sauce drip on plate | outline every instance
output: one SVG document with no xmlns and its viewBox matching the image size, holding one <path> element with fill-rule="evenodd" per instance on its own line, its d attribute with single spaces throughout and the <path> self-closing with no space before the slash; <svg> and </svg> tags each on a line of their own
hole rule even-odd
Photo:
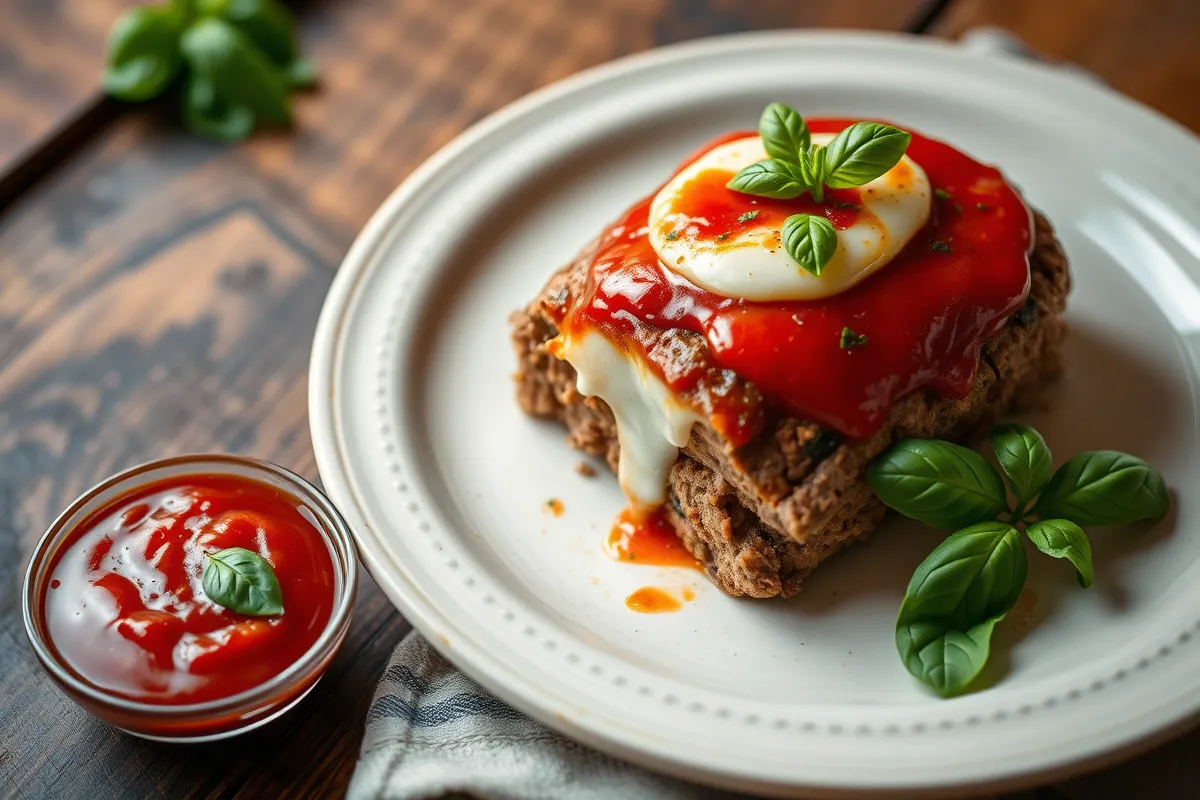
<svg viewBox="0 0 1200 800">
<path fill-rule="evenodd" d="M 948 145 L 914 133 L 906 154 L 923 168 L 936 194 L 929 222 L 891 263 L 848 291 L 816 301 L 753 302 L 714 295 L 663 267 L 646 234 L 651 197 L 636 204 L 604 235 L 593 261 L 585 290 L 557 308 L 559 328 L 570 336 L 594 329 L 650 366 L 677 397 L 704 413 L 723 436 L 737 446 L 756 436 L 772 406 L 859 439 L 878 431 L 896 399 L 925 386 L 949 397 L 964 397 L 973 385 L 980 349 L 1024 303 L 1030 286 L 1028 255 L 1032 235 L 1030 211 L 996 168 L 979 163 Z M 743 214 L 754 211 L 783 218 L 792 213 L 822 213 L 838 227 L 849 225 L 857 189 L 830 191 L 822 204 L 807 196 L 780 202 L 733 192 L 723 185 L 733 175 L 703 173 L 677 208 L 704 231 L 718 237 Z M 660 329 L 681 329 L 701 335 L 708 346 L 703 354 L 680 359 L 678 348 L 661 346 L 651 334 Z M 848 120 L 808 120 L 811 131 L 834 133 L 852 123 Z M 866 339 L 857 347 L 840 347 L 844 327 Z M 754 134 L 738 131 L 707 146 L 695 157 L 722 143 Z M 732 374 L 752 384 L 732 392 Z"/>
<path fill-rule="evenodd" d="M 643 515 L 628 507 L 621 511 L 615 521 L 606 544 L 606 550 L 614 558 L 623 562 L 660 566 L 675 566 L 699 569 L 700 565 L 679 539 L 661 507 Z"/>
<path fill-rule="evenodd" d="M 678 611 L 682 608 L 682 603 L 679 599 L 660 588 L 647 585 L 636 590 L 626 598 L 625 603 L 628 608 L 639 613 L 666 613 Z"/>
</svg>

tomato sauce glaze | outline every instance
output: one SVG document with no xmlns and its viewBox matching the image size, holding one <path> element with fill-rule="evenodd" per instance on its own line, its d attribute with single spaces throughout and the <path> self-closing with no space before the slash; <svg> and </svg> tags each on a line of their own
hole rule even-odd
<svg viewBox="0 0 1200 800">
<path fill-rule="evenodd" d="M 973 384 L 981 348 L 1023 304 L 1030 286 L 1031 213 L 997 169 L 980 163 L 948 145 L 914 133 L 906 154 L 925 170 L 935 194 L 929 222 L 891 263 L 848 291 L 816 301 L 754 302 L 723 297 L 701 289 L 661 264 L 647 237 L 651 195 L 635 205 L 606 233 L 593 260 L 585 291 L 560 308 L 559 328 L 571 336 L 593 328 L 650 365 L 676 395 L 709 417 L 717 431 L 737 446 L 758 434 L 771 407 L 858 438 L 877 432 L 897 398 L 926 386 L 948 397 L 965 397 Z M 707 169 L 686 185 L 674 209 L 690 218 L 699 236 L 713 236 L 735 247 L 738 216 L 758 210 L 754 224 L 779 221 L 794 213 L 824 214 L 839 230 L 851 226 L 861 209 L 859 188 L 827 190 L 821 204 L 806 194 L 794 200 L 775 200 L 738 193 L 724 187 L 732 173 Z M 656 329 L 680 328 L 704 336 L 707 354 L 681 359 L 673 348 L 654 347 L 648 335 Z M 813 133 L 834 133 L 853 123 L 849 119 L 808 120 Z M 719 144 L 755 134 L 741 132 L 724 136 L 695 153 L 680 169 Z M 843 327 L 868 338 L 861 347 L 840 347 Z"/>
</svg>

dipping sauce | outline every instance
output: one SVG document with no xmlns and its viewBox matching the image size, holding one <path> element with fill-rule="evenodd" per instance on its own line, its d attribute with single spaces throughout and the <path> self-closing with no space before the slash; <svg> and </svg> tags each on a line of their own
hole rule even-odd
<svg viewBox="0 0 1200 800">
<path fill-rule="evenodd" d="M 104 692 L 144 703 L 164 705 L 193 704 L 232 696 L 273 678 L 299 659 L 321 637 L 334 608 L 336 579 L 329 549 L 310 511 L 300 500 L 266 483 L 235 475 L 184 475 L 147 483 L 114 499 L 75 525 L 57 552 L 40 595 L 50 646 L 69 670 Z M 280 584 L 284 613 L 274 616 L 243 616 L 210 601 L 202 590 L 202 578 L 208 554 L 234 547 L 249 549 L 270 563 Z"/>
</svg>

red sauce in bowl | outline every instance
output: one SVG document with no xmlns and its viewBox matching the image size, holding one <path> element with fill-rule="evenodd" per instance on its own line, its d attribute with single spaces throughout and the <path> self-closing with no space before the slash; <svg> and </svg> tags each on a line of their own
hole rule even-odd
<svg viewBox="0 0 1200 800">
<path fill-rule="evenodd" d="M 693 284 L 662 266 L 646 235 L 652 195 L 637 204 L 607 232 L 595 256 L 585 290 L 559 308 L 559 328 L 571 335 L 595 329 L 651 366 L 675 394 L 709 417 L 717 431 L 737 446 L 759 433 L 771 405 L 858 439 L 877 432 L 897 398 L 926 386 L 948 397 L 964 397 L 973 385 L 980 349 L 1026 301 L 1030 283 L 1028 255 L 1032 236 L 1030 211 L 997 169 L 980 163 L 952 147 L 914 132 L 907 155 L 924 169 L 936 193 L 929 222 L 890 264 L 846 292 L 816 301 L 755 302 L 718 296 Z M 757 210 L 756 225 L 796 213 L 824 214 L 839 229 L 853 224 L 860 188 L 829 191 L 821 204 L 807 195 L 787 201 L 764 199 L 724 188 L 732 174 L 707 169 L 685 187 L 684 203 L 674 209 L 691 218 L 688 225 L 704 237 L 728 236 L 734 247 L 739 215 Z M 672 347 L 653 347 L 646 333 L 655 329 L 684 329 L 704 336 L 708 353 L 682 362 Z M 851 120 L 807 120 L 814 133 L 834 133 L 851 124 Z M 868 338 L 862 347 L 841 348 L 839 338 L 844 327 Z M 691 161 L 721 143 L 755 134 L 742 132 L 723 137 L 702 149 Z M 730 373 L 750 382 L 747 389 L 730 392 Z"/>
<path fill-rule="evenodd" d="M 40 596 L 50 644 L 62 662 L 81 679 L 112 695 L 148 704 L 181 705 L 226 698 L 266 682 L 296 662 L 322 636 L 335 604 L 335 574 L 330 552 L 309 510 L 301 501 L 266 483 L 234 475 L 186 475 L 150 482 L 115 498 L 75 525 L 55 556 Z M 207 553 L 240 546 L 259 554 L 272 565 L 282 591 L 284 614 L 267 617 L 244 616 L 215 604 L 204 595 L 201 582 Z"/>
</svg>

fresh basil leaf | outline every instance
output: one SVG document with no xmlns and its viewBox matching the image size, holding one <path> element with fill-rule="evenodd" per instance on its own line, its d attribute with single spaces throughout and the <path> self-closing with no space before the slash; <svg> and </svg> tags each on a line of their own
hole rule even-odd
<svg viewBox="0 0 1200 800">
<path fill-rule="evenodd" d="M 287 124 L 290 120 L 287 87 L 282 73 L 264 57 L 245 35 L 224 21 L 214 18 L 203 18 L 189 28 L 181 39 L 181 49 L 195 75 L 207 81 L 221 98 L 232 107 L 248 109 L 257 119 L 270 124 Z"/>
<path fill-rule="evenodd" d="M 797 197 L 809 188 L 802 180 L 795 166 L 779 161 L 768 159 L 751 165 L 743 169 L 727 183 L 727 187 L 739 192 L 778 199 L 791 199 Z"/>
<path fill-rule="evenodd" d="M 888 125 L 869 122 L 858 122 L 840 132 L 826 147 L 827 172 L 822 183 L 832 188 L 845 188 L 863 185 L 879 177 L 896 165 L 904 154 L 911 139 L 911 134 Z"/>
<path fill-rule="evenodd" d="M 867 482 L 885 504 L 905 515 L 937 528 L 952 530 L 971 524 L 994 519 L 1006 506 L 1007 494 L 1001 478 L 983 456 L 973 451 L 946 441 L 931 439 L 906 439 L 898 442 L 871 462 L 867 470 Z"/>
<path fill-rule="evenodd" d="M 189 25 L 196 18 L 197 10 L 198 0 L 170 0 L 170 5 L 172 9 L 178 16 L 183 26 Z"/>
<path fill-rule="evenodd" d="M 786 218 L 782 226 L 781 235 L 783 246 L 790 256 L 805 270 L 815 276 L 819 277 L 823 269 L 836 252 L 838 245 L 837 233 L 832 224 L 824 217 L 806 214 L 795 214 Z"/>
<path fill-rule="evenodd" d="M 206 78 L 192 74 L 189 78 L 184 96 L 183 119 L 188 129 L 198 135 L 222 141 L 238 141 L 249 135 L 253 129 L 255 120 L 253 112 L 244 107 L 231 105 L 218 95 L 210 82 Z"/>
<path fill-rule="evenodd" d="M 826 152 L 823 148 L 818 146 L 803 154 L 801 160 L 801 174 L 811 193 L 814 200 L 819 203 L 824 201 L 824 185 L 826 169 Z"/>
<path fill-rule="evenodd" d="M 811 135 L 801 115 L 793 109 L 781 103 L 771 103 L 764 109 L 759 122 L 759 131 L 765 150 L 771 158 L 790 163 L 799 163 L 803 154 L 811 148 Z"/>
<path fill-rule="evenodd" d="M 814 149 L 801 154 L 796 162 L 784 165 L 789 169 L 796 180 L 804 187 L 804 191 L 812 191 L 816 181 Z"/>
<path fill-rule="evenodd" d="M 772 159 L 768 159 L 751 165 L 743 169 L 727 183 L 727 188 L 743 193 L 780 199 L 791 199 L 799 196 L 809 188 L 798 177 L 793 167 L 786 163 Z"/>
<path fill-rule="evenodd" d="M 129 10 L 116 21 L 109 35 L 107 65 L 103 78 L 105 92 L 118 99 L 131 102 L 147 101 L 162 93 L 179 72 L 182 62 L 179 49 L 179 38 L 182 30 L 179 16 L 171 9 L 159 6 L 146 6 Z"/>
<path fill-rule="evenodd" d="M 208 562 L 201 577 L 204 594 L 213 602 L 241 614 L 256 616 L 278 615 L 283 613 L 281 589 L 271 565 L 255 552 L 239 547 L 235 547 L 208 554 Z"/>
<path fill-rule="evenodd" d="M 1138 457 L 1115 451 L 1082 452 L 1062 465 L 1053 475 L 1039 497 L 1034 510 L 1041 519 L 1066 518 L 1080 525 L 1120 524 L 1161 516 L 1166 512 L 1169 502 L 1163 477 L 1152 467 Z"/>
<path fill-rule="evenodd" d="M 289 10 L 276 0 L 201 0 L 199 4 L 200 15 L 217 17 L 229 23 L 241 32 L 269 59 L 279 68 L 287 68 L 298 56 L 294 20 Z"/>
<path fill-rule="evenodd" d="M 978 674 L 988 659 L 991 631 L 1016 603 L 1026 580 L 1027 562 L 1019 532 L 1008 524 L 993 521 L 976 524 L 950 535 L 918 566 L 908 586 L 896 623 L 896 645 L 908 671 L 943 697 L 961 692 Z"/>
<path fill-rule="evenodd" d="M 1092 563 L 1090 542 L 1083 529 L 1073 522 L 1065 519 L 1053 519 L 1036 522 L 1028 526 L 1025 533 L 1040 551 L 1056 558 L 1067 558 L 1076 568 L 1078 582 L 1084 588 L 1088 588 L 1092 583 L 1094 574 Z"/>
<path fill-rule="evenodd" d="M 1019 424 L 1009 424 L 992 428 L 990 438 L 997 458 L 1019 503 L 1027 503 L 1039 494 L 1050 478 L 1052 469 L 1052 458 L 1051 453 L 1042 436 L 1034 428 Z"/>
</svg>

